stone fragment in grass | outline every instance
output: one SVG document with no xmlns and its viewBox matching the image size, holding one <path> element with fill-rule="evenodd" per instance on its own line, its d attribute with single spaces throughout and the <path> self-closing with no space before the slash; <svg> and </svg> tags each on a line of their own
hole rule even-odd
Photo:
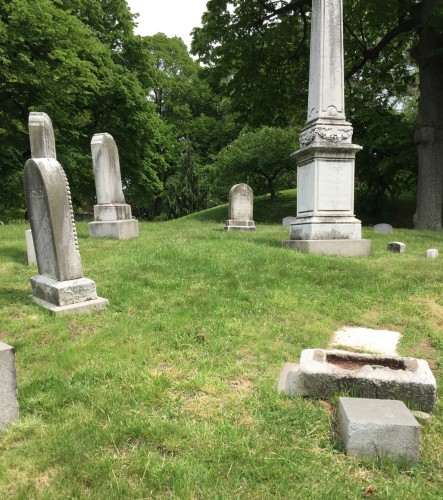
<svg viewBox="0 0 443 500">
<path fill-rule="evenodd" d="M 401 334 L 398 332 L 386 330 L 377 330 L 369 328 L 359 327 L 350 327 L 346 326 L 339 330 L 334 332 L 330 346 L 337 347 L 342 346 L 367 352 L 371 352 L 381 354 L 397 354 L 397 347 Z"/>
<path fill-rule="evenodd" d="M 426 258 L 437 258 L 438 256 L 438 250 L 436 249 L 428 249 L 426 253 Z"/>
<path fill-rule="evenodd" d="M 402 253 L 406 252 L 406 246 L 404 243 L 400 242 L 390 242 L 387 247 L 387 251 L 388 250 L 395 253 Z"/>
<path fill-rule="evenodd" d="M 393 227 L 389 224 L 385 223 L 380 223 L 373 226 L 373 231 L 377 233 L 389 233 L 393 231 Z"/>
<path fill-rule="evenodd" d="M 3 431 L 7 424 L 18 419 L 19 415 L 19 411 L 17 395 L 17 388 L 15 364 L 15 355 L 13 347 L 2 342 L 0 342 L 0 432 Z"/>
<path fill-rule="evenodd" d="M 236 230 L 244 231 L 245 230 L 256 230 L 255 223 L 253 219 L 253 192 L 249 185 L 243 183 L 234 185 L 230 190 L 229 197 L 229 210 L 228 219 L 224 228 L 224 229 L 229 231 Z"/>
<path fill-rule="evenodd" d="M 364 459 L 377 460 L 388 458 L 400 465 L 416 465 L 418 461 L 420 441 L 420 425 L 402 401 L 339 397 L 338 419 L 340 434 L 348 455 Z"/>
<path fill-rule="evenodd" d="M 426 361 L 421 359 L 371 354 L 363 354 L 337 350 L 323 350 L 324 360 L 319 355 L 319 349 L 304 349 L 301 354 L 299 366 L 292 363 L 286 363 L 280 375 L 279 384 L 279 390 L 290 396 L 307 396 L 327 400 L 337 394 L 351 394 L 355 396 L 379 399 L 396 399 L 404 401 L 407 405 L 427 412 L 432 411 L 435 403 L 436 389 L 436 381 Z"/>
</svg>

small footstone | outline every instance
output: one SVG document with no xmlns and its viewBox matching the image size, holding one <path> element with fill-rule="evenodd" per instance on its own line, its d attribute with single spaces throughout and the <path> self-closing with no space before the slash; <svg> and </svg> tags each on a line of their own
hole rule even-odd
<svg viewBox="0 0 443 500">
<path fill-rule="evenodd" d="M 395 253 L 402 253 L 406 252 L 406 246 L 404 243 L 400 242 L 390 242 L 387 247 L 387 251 L 388 250 Z"/>
<path fill-rule="evenodd" d="M 393 227 L 389 224 L 383 223 L 378 224 L 374 225 L 373 230 L 374 232 L 379 233 L 389 233 L 393 231 Z"/>
<path fill-rule="evenodd" d="M 279 393 L 283 393 L 289 396 L 295 396 L 297 393 L 297 378 L 299 370 L 299 364 L 296 363 L 286 362 L 283 367 L 280 373 L 277 386 Z"/>
<path fill-rule="evenodd" d="M 0 432 L 5 428 L 8 423 L 18 419 L 19 413 L 17 395 L 17 389 L 15 363 L 15 356 L 13 347 L 4 343 L 0 342 Z"/>
<path fill-rule="evenodd" d="M 340 397 L 338 411 L 339 429 L 347 454 L 353 456 L 364 459 L 377 460 L 381 458 L 388 458 L 400 464 L 416 465 L 418 461 L 420 440 L 420 425 L 402 401 L 390 400 L 367 399 Z"/>
<path fill-rule="evenodd" d="M 426 253 L 426 258 L 437 258 L 438 256 L 438 250 L 436 249 L 428 249 Z"/>
</svg>

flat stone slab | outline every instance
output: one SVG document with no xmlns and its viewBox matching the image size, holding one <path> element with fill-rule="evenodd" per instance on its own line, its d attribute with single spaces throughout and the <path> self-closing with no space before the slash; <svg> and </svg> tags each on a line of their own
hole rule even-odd
<svg viewBox="0 0 443 500">
<path fill-rule="evenodd" d="M 299 365 L 289 366 L 285 365 L 280 375 L 279 386 L 288 396 L 309 396 L 322 399 L 327 399 L 344 392 L 363 397 L 378 399 L 395 399 L 400 400 L 413 407 L 422 411 L 429 412 L 434 408 L 436 393 L 436 381 L 426 361 L 421 359 L 371 354 L 361 354 L 338 350 L 306 349 L 301 352 Z"/>
<path fill-rule="evenodd" d="M 138 221 L 134 219 L 129 220 L 103 221 L 92 222 L 88 224 L 89 230 L 89 236 L 92 238 L 107 238 L 123 240 L 138 237 L 139 234 Z"/>
<path fill-rule="evenodd" d="M 16 420 L 19 418 L 19 411 L 17 395 L 17 388 L 15 364 L 15 351 L 13 347 L 2 342 L 0 342 L 0 432 L 3 431 L 7 424 Z"/>
<path fill-rule="evenodd" d="M 109 303 L 108 299 L 97 297 L 96 299 L 78 303 L 61 306 L 57 306 L 51 303 L 37 297 L 32 296 L 33 300 L 38 304 L 43 307 L 49 310 L 53 315 L 58 316 L 69 314 L 74 314 L 89 313 L 95 311 L 106 309 L 108 307 Z"/>
<path fill-rule="evenodd" d="M 370 240 L 359 239 L 361 240 L 335 239 L 337 240 L 287 240 L 283 241 L 283 246 L 286 248 L 301 251 L 299 252 L 327 255 L 354 257 L 365 257 L 370 256 L 371 250 L 371 244 Z"/>
<path fill-rule="evenodd" d="M 389 458 L 399 464 L 416 465 L 418 461 L 420 441 L 420 425 L 402 401 L 392 400 L 368 399 L 339 397 L 338 420 L 341 438 L 344 444 L 347 455 L 353 456 L 364 459 L 377 460 L 381 458 Z"/>
<path fill-rule="evenodd" d="M 397 354 L 397 346 L 401 336 L 399 332 L 384 330 L 378 330 L 361 327 L 346 327 L 334 332 L 331 343 L 331 347 L 336 347 L 343 346 L 363 351 L 381 354 L 392 355 Z"/>
</svg>

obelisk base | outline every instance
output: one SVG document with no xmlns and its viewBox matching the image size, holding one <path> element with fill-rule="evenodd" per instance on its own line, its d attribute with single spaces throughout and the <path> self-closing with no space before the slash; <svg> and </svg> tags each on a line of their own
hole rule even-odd
<svg viewBox="0 0 443 500">
<path fill-rule="evenodd" d="M 354 240 L 346 239 L 336 239 L 320 240 L 289 240 L 283 241 L 283 245 L 285 248 L 297 250 L 306 253 L 341 256 L 354 257 L 366 257 L 370 255 L 371 251 L 371 244 L 370 240 L 358 239 Z"/>
<path fill-rule="evenodd" d="M 97 221 L 89 223 L 89 234 L 91 238 L 109 238 L 122 240 L 125 239 L 135 238 L 139 236 L 138 225 L 138 221 L 134 219 L 128 220 L 104 221 Z"/>
</svg>

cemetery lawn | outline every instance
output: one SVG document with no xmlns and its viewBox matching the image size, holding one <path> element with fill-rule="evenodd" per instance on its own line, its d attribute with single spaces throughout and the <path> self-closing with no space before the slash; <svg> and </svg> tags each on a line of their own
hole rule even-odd
<svg viewBox="0 0 443 500">
<path fill-rule="evenodd" d="M 298 253 L 280 247 L 289 232 L 285 227 L 257 222 L 257 232 L 225 232 L 219 219 L 226 216 L 226 210 L 215 210 L 164 223 L 140 223 L 140 238 L 127 241 L 88 238 L 87 223 L 77 223 L 84 275 L 96 281 L 99 295 L 110 300 L 109 310 L 88 315 L 54 317 L 31 301 L 29 279 L 38 269 L 26 265 L 25 225 L 0 225 L 0 340 L 15 347 L 21 418 L 0 435 L 0 498 L 132 498 L 364 498 L 441 498 L 443 487 L 443 233 L 399 229 L 390 234 L 376 234 L 368 227 L 363 236 L 372 240 L 371 258 L 324 257 Z M 389 329 L 402 332 L 400 355 L 427 358 L 438 381 L 438 397 L 432 417 L 422 423 L 420 462 L 416 468 L 400 468 L 385 460 L 371 464 L 345 456 L 335 435 L 336 400 L 291 399 L 276 393 L 276 380 L 284 362 L 297 361 L 302 348 L 326 347 L 334 331 L 345 325 Z M 405 241 L 408 253 L 395 254 L 385 251 L 389 241 Z M 438 248 L 441 256 L 435 260 L 423 258 L 427 248 Z"/>
</svg>

